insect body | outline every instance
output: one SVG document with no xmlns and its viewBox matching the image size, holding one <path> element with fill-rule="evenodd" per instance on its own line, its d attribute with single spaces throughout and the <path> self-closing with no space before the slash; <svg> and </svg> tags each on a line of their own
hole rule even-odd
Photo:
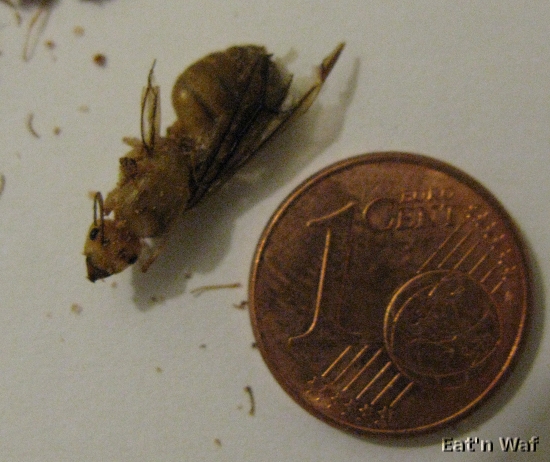
<svg viewBox="0 0 550 462">
<path fill-rule="evenodd" d="M 94 220 L 88 232 L 84 250 L 89 278 L 92 282 L 119 272 L 137 261 L 142 253 L 145 238 L 166 236 L 178 215 L 197 204 L 201 198 L 226 180 L 278 130 L 290 120 L 306 111 L 313 102 L 325 80 L 335 64 L 344 46 L 340 44 L 319 66 L 315 82 L 303 96 L 289 104 L 287 98 L 292 76 L 286 74 L 271 59 L 263 46 L 237 46 L 206 56 L 191 66 L 178 77 L 172 92 L 172 102 L 177 115 L 177 121 L 168 129 L 165 137 L 159 136 L 160 114 L 160 89 L 153 85 L 153 68 L 142 98 L 141 125 L 141 138 L 124 139 L 133 149 L 120 160 L 119 182 L 104 200 L 99 192 L 94 198 Z M 158 254 L 158 249 L 141 267 L 145 271 Z"/>
</svg>

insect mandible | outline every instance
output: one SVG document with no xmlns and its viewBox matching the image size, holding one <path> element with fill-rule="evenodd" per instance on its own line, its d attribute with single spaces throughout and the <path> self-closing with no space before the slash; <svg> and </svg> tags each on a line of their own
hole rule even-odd
<svg viewBox="0 0 550 462">
<path fill-rule="evenodd" d="M 143 239 L 160 237 L 165 239 L 177 216 L 196 205 L 207 194 L 224 182 L 256 152 L 273 135 L 291 120 L 303 113 L 310 107 L 339 57 L 344 46 L 342 42 L 318 65 L 315 82 L 297 101 L 289 101 L 288 94 L 292 78 L 272 60 L 264 47 L 251 45 L 231 47 L 224 51 L 213 53 L 194 63 L 179 76 L 172 90 L 172 103 L 178 118 L 163 137 L 159 135 L 160 117 L 160 88 L 153 84 L 153 63 L 142 98 L 141 109 L 141 138 L 124 138 L 125 142 L 133 148 L 121 159 L 118 183 L 104 200 L 100 192 L 96 193 L 94 200 L 94 218 L 87 235 L 84 249 L 88 278 L 92 282 L 120 272 L 137 261 L 147 245 Z M 162 243 L 142 264 L 143 272 L 147 269 L 162 248 Z"/>
</svg>

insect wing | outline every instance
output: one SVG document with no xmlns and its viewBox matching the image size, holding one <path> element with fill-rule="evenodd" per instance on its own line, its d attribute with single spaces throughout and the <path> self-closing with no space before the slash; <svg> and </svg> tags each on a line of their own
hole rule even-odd
<svg viewBox="0 0 550 462">
<path fill-rule="evenodd" d="M 328 56 L 323 61 L 319 67 L 316 81 L 308 91 L 295 103 L 285 110 L 280 109 L 287 95 L 292 76 L 283 76 L 271 60 L 269 55 L 265 54 L 255 61 L 251 69 L 246 88 L 226 127 L 221 127 L 217 139 L 208 150 L 205 158 L 197 163 L 194 177 L 196 182 L 191 189 L 191 198 L 188 203 L 188 207 L 192 207 L 206 194 L 217 188 L 227 180 L 279 130 L 284 127 L 286 123 L 307 111 L 315 99 L 328 75 L 334 66 L 344 46 L 343 42 Z"/>
<path fill-rule="evenodd" d="M 192 94 L 193 105 L 200 104 L 202 117 L 212 124 L 210 130 L 195 135 L 204 142 L 192 159 L 192 169 L 191 200 L 187 206 L 193 206 L 209 191 L 227 177 L 242 155 L 248 153 L 255 139 L 260 137 L 267 123 L 278 111 L 288 89 L 288 83 L 281 82 L 281 76 L 263 47 L 247 46 L 245 47 L 233 47 L 223 52 L 210 55 L 189 68 L 182 76 L 176 86 L 184 89 L 182 95 Z M 198 119 L 197 111 L 189 104 L 194 116 Z M 198 129 L 195 123 L 192 129 Z"/>
</svg>

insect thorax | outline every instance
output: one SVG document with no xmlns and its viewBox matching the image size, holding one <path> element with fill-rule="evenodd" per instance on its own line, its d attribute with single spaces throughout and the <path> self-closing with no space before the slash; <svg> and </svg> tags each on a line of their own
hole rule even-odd
<svg viewBox="0 0 550 462">
<path fill-rule="evenodd" d="M 154 237 L 164 234 L 172 222 L 184 209 L 189 197 L 190 155 L 168 139 L 159 137 L 154 147 L 147 150 L 142 146 L 137 146 L 124 157 L 120 159 L 119 182 L 114 190 L 110 192 L 105 201 L 105 210 L 114 212 L 115 220 L 121 222 L 138 237 Z"/>
</svg>

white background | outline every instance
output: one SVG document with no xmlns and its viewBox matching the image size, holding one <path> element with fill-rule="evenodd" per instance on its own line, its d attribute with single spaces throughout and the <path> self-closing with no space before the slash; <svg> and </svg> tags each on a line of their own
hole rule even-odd
<svg viewBox="0 0 550 462">
<path fill-rule="evenodd" d="M 22 53 L 34 7 L 22 10 L 20 27 L 11 8 L 0 3 L 0 170 L 6 180 L 0 203 L 0 455 L 2 461 L 317 461 L 478 460 L 550 460 L 550 348 L 545 297 L 550 281 L 549 184 L 550 166 L 550 2 L 542 1 L 341 0 L 309 1 L 106 0 L 102 2 L 59 0 L 53 8 L 31 61 L 23 62 Z M 530 335 L 523 355 L 509 381 L 472 417 L 437 434 L 418 438 L 382 441 L 358 439 L 316 420 L 292 401 L 271 377 L 258 352 L 250 347 L 253 340 L 247 311 L 232 307 L 247 298 L 247 280 L 255 246 L 271 214 L 290 191 L 321 168 L 352 155 L 381 150 L 401 150 L 425 154 L 453 164 L 476 178 L 497 196 L 521 228 L 532 255 L 536 297 Z M 163 130 L 175 120 L 169 93 L 178 74 L 195 60 L 212 51 L 243 43 L 265 44 L 275 55 L 290 58 L 290 70 L 303 77 L 341 40 L 348 42 L 344 53 L 310 112 L 272 143 L 238 177 L 181 221 L 164 254 L 145 275 L 129 270 L 104 282 L 87 282 L 82 247 L 93 213 L 88 191 L 110 191 L 117 180 L 118 158 L 126 153 L 121 136 L 139 136 L 139 100 L 152 60 L 161 90 Z M 500 435 L 526 437 L 541 436 L 537 454 L 505 456 L 496 447 L 494 454 L 442 454 L 441 437 L 497 439 Z M 240 282 L 243 288 L 207 292 L 197 298 L 189 292 L 196 286 Z M 256 416 L 250 416 L 245 386 L 252 386 L 256 400 Z M 95 53 L 105 53 L 108 65 L 101 69 L 91 60 Z M 31 112 L 38 139 L 29 132 L 25 121 Z M 74 35 L 74 26 L 84 27 L 84 36 Z M 70 309 L 75 303 L 83 308 L 79 315 Z M 55 42 L 54 50 L 45 47 L 46 39 Z"/>
</svg>

